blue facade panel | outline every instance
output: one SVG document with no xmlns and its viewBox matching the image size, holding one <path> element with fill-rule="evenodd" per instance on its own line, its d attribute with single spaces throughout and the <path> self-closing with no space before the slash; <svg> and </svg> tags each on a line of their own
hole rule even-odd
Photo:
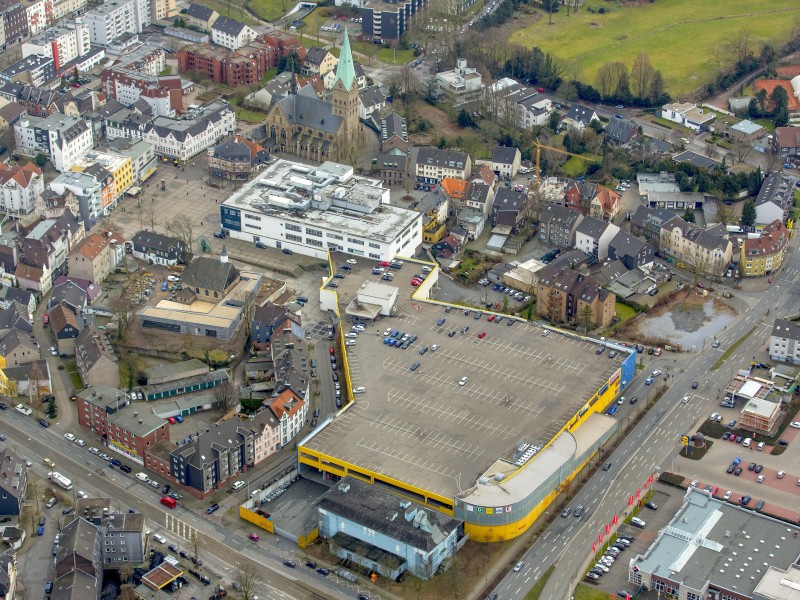
<svg viewBox="0 0 800 600">
<path fill-rule="evenodd" d="M 221 226 L 226 229 L 233 231 L 241 231 L 241 211 L 237 209 L 222 206 L 220 207 L 221 215 Z"/>
</svg>

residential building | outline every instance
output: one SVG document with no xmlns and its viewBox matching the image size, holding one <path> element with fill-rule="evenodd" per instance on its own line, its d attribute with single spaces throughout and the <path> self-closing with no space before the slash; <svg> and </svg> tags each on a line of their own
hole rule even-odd
<svg viewBox="0 0 800 600">
<path fill-rule="evenodd" d="M 263 170 L 261 174 L 237 191 L 221 204 L 221 226 L 230 231 L 231 237 L 324 259 L 332 250 L 383 261 L 398 255 L 411 256 L 422 243 L 422 214 L 389 205 L 389 189 L 382 187 L 380 181 L 356 176 L 350 166 L 327 162 L 317 168 L 279 159 Z M 271 181 L 268 194 L 262 181 Z"/>
<path fill-rule="evenodd" d="M 621 261 L 627 269 L 632 270 L 638 267 L 648 268 L 652 266 L 655 255 L 655 250 L 650 244 L 623 231 L 619 231 L 608 244 L 608 259 Z"/>
<path fill-rule="evenodd" d="M 393 110 L 387 115 L 381 118 L 380 122 L 381 136 L 381 153 L 385 154 L 394 153 L 394 151 L 398 151 L 404 154 L 408 154 L 410 147 L 408 137 L 406 120 Z"/>
<path fill-rule="evenodd" d="M 27 116 L 27 111 L 25 107 L 15 102 L 10 101 L 4 106 L 0 107 L 0 130 L 3 131 L 15 126 L 20 120 Z"/>
<path fill-rule="evenodd" d="M 450 214 L 454 214 L 454 212 L 466 206 L 466 198 L 471 186 L 469 181 L 455 178 L 444 177 L 438 187 L 434 187 L 433 191 L 437 193 L 440 189 L 448 200 Z M 445 220 L 447 215 L 442 219 Z"/>
<path fill-rule="evenodd" d="M 57 72 L 66 64 L 87 54 L 90 50 L 90 37 L 88 25 L 82 22 L 68 21 L 49 28 L 44 32 L 28 40 L 22 44 L 22 54 L 23 58 L 33 55 L 43 56 L 52 58 L 54 62 L 54 68 Z"/>
<path fill-rule="evenodd" d="M 29 36 L 29 25 L 24 3 L 13 0 L 4 0 L 0 5 L 0 16 L 2 16 L 2 28 L 4 40 L 3 43 L 3 50 L 9 46 L 20 42 Z"/>
<path fill-rule="evenodd" d="M 155 173 L 158 160 L 151 145 L 142 140 L 132 140 L 121 138 L 108 141 L 108 149 L 104 152 L 129 158 L 131 162 L 132 174 L 133 181 L 137 187 Z M 131 188 L 129 193 L 134 193 L 135 189 Z"/>
<path fill-rule="evenodd" d="M 753 143 L 760 138 L 766 135 L 766 130 L 763 126 L 746 119 L 741 119 L 731 116 L 724 116 L 716 120 L 712 128 L 715 132 L 724 136 L 725 138 L 749 144 Z"/>
<path fill-rule="evenodd" d="M 492 118 L 501 123 L 529 130 L 534 127 L 547 125 L 554 108 L 551 98 L 542 98 L 535 88 L 528 87 L 510 78 L 503 78 L 489 86 L 489 109 L 487 118 Z"/>
<path fill-rule="evenodd" d="M 248 44 L 257 36 L 257 32 L 248 26 L 241 22 L 224 16 L 219 16 L 213 23 L 211 27 L 211 38 L 214 43 L 232 50 L 236 50 Z"/>
<path fill-rule="evenodd" d="M 219 260 L 209 257 L 196 257 L 181 275 L 182 289 L 178 291 L 173 299 L 160 301 L 156 305 L 143 308 L 138 316 L 140 326 L 169 332 L 216 338 L 220 340 L 228 340 L 232 338 L 261 288 L 262 277 L 260 273 L 249 271 L 240 271 L 228 261 L 227 251 L 224 245 Z"/>
<path fill-rule="evenodd" d="M 256 85 L 263 79 L 268 69 L 276 65 L 279 57 L 277 48 L 265 43 L 260 37 L 237 50 L 229 50 L 207 44 L 200 44 L 183 48 L 176 52 L 179 73 L 200 72 L 207 78 L 217 83 L 223 83 L 231 86 L 250 85 Z"/>
<path fill-rule="evenodd" d="M 178 15 L 178 9 L 175 0 L 151 0 L 151 22 L 161 21 L 165 21 L 173 19 Z"/>
<path fill-rule="evenodd" d="M 601 288 L 595 279 L 571 268 L 554 265 L 550 265 L 540 271 L 537 287 L 537 314 L 553 322 L 576 322 L 585 328 L 588 320 L 592 327 L 608 327 L 615 315 L 616 295 Z"/>
<path fill-rule="evenodd" d="M 116 266 L 110 245 L 111 238 L 102 233 L 94 233 L 86 238 L 73 249 L 69 256 L 69 271 L 71 275 L 98 283 L 103 282 Z"/>
<path fill-rule="evenodd" d="M 793 582 L 796 578 L 794 563 L 800 549 L 800 532 L 796 526 L 747 507 L 717 499 L 707 491 L 691 487 L 687 491 L 682 505 L 644 551 L 626 561 L 628 580 L 633 586 L 646 588 L 663 597 L 747 600 L 788 599 L 796 595 Z M 747 560 L 749 555 L 768 558 L 768 560 Z M 728 568 L 735 565 L 737 577 L 731 576 Z"/>
<path fill-rule="evenodd" d="M 777 127 L 774 132 L 774 136 L 772 142 L 772 150 L 783 160 L 800 157 L 800 127 L 791 127 Z"/>
<path fill-rule="evenodd" d="M 68 171 L 60 175 L 50 182 L 50 190 L 61 197 L 65 197 L 71 194 L 77 200 L 79 209 L 78 217 L 86 229 L 90 228 L 102 217 L 103 185 L 96 177 L 86 172 L 76 172 Z"/>
<path fill-rule="evenodd" d="M 655 248 L 660 250 L 661 231 L 662 225 L 674 217 L 676 213 L 660 208 L 651 208 L 644 206 L 639 206 L 631 217 L 630 224 L 630 233 L 635 237 L 642 238 Z"/>
<path fill-rule="evenodd" d="M 36 296 L 29 291 L 24 290 L 6 285 L 0 286 L 0 309 L 5 310 L 16 304 L 23 306 L 27 310 L 29 317 L 28 319 L 31 323 L 33 319 L 33 314 L 37 305 Z"/>
<path fill-rule="evenodd" d="M 468 67 L 466 59 L 457 58 L 456 67 L 452 70 L 436 73 L 436 80 L 438 87 L 438 95 L 457 106 L 464 104 L 477 99 L 482 95 L 484 88 L 481 74 L 474 68 Z"/>
<path fill-rule="evenodd" d="M 147 557 L 145 550 L 147 539 L 145 527 L 144 516 L 141 512 L 121 511 L 113 510 L 111 498 L 77 498 L 73 519 L 83 518 L 98 529 L 102 540 L 102 552 L 103 564 L 110 567 L 120 566 L 119 563 L 127 563 L 133 565 L 143 564 Z"/>
<path fill-rule="evenodd" d="M 387 93 L 382 86 L 373 86 L 365 89 L 361 89 L 358 98 L 358 115 L 361 120 L 368 120 L 374 113 L 377 117 L 386 106 Z"/>
<path fill-rule="evenodd" d="M 187 25 L 195 27 L 209 34 L 213 25 L 219 15 L 216 11 L 200 4 L 191 3 L 187 9 L 185 15 Z"/>
<path fill-rule="evenodd" d="M 380 172 L 380 179 L 385 187 L 398 187 L 405 186 L 410 179 L 409 170 L 409 157 L 405 154 L 391 154 L 380 154 L 374 159 L 378 162 L 373 163 L 373 167 L 377 166 Z"/>
<path fill-rule="evenodd" d="M 640 133 L 638 124 L 629 119 L 615 117 L 610 119 L 605 129 L 605 136 L 608 141 L 617 145 L 624 146 L 629 144 L 639 137 Z"/>
<path fill-rule="evenodd" d="M 15 140 L 17 153 L 28 156 L 35 156 L 40 153 L 47 155 L 56 170 L 62 173 L 69 170 L 79 158 L 92 148 L 94 141 L 92 130 L 85 120 L 78 117 L 59 114 L 54 114 L 46 117 L 29 116 L 15 125 Z"/>
<path fill-rule="evenodd" d="M 165 49 L 159 46 L 146 43 L 139 43 L 139 44 L 126 47 L 123 53 L 115 57 L 108 66 L 121 69 L 126 69 L 154 77 L 159 75 L 166 69 L 166 57 L 167 53 Z"/>
<path fill-rule="evenodd" d="M 59 305 L 49 309 L 48 313 L 50 321 L 49 325 L 55 340 L 55 344 L 58 354 L 64 356 L 70 356 L 74 355 L 75 347 L 75 339 L 79 336 L 81 326 L 75 313 L 68 307 L 64 304 Z"/>
<path fill-rule="evenodd" d="M 28 479 L 25 461 L 18 456 L 6 446 L 0 452 L 0 515 L 19 515 L 26 495 Z"/>
<path fill-rule="evenodd" d="M 284 307 L 269 302 L 255 308 L 253 315 L 251 327 L 251 336 L 253 347 L 256 351 L 262 351 L 269 348 L 272 335 L 276 332 L 291 329 L 296 337 L 303 339 L 301 325 L 297 316 L 286 311 Z"/>
<path fill-rule="evenodd" d="M 461 521 L 411 501 L 386 489 L 365 483 L 349 475 L 337 483 L 319 499 L 317 506 L 319 536 L 327 541 L 329 551 L 334 555 L 376 572 L 388 579 L 396 580 L 406 572 L 422 580 L 432 579 L 444 562 L 452 560 L 457 550 L 458 533 Z"/>
<path fill-rule="evenodd" d="M 32 212 L 37 197 L 44 192 L 44 177 L 41 170 L 34 163 L 30 162 L 22 165 L 9 166 L 5 163 L 0 163 L 0 186 L 2 193 L 0 208 L 10 216 L 21 217 Z"/>
<path fill-rule="evenodd" d="M 0 72 L 0 80 L 11 82 L 19 82 L 38 87 L 44 85 L 53 81 L 56 75 L 53 58 L 43 56 L 34 56 L 24 58 L 8 67 Z"/>
<path fill-rule="evenodd" d="M 291 389 L 286 389 L 279 394 L 277 398 L 270 403 L 270 409 L 273 413 L 278 421 L 281 434 L 280 440 L 282 447 L 288 445 L 291 441 L 303 428 L 307 422 L 308 404 Z"/>
<path fill-rule="evenodd" d="M 134 257 L 152 264 L 167 266 L 175 265 L 184 260 L 185 254 L 185 250 L 184 243 L 179 239 L 156 233 L 147 231 L 138 231 L 131 240 L 133 247 L 132 253 Z"/>
<path fill-rule="evenodd" d="M 789 247 L 790 233 L 780 220 L 776 220 L 761 231 L 759 237 L 754 239 L 750 238 L 743 239 L 740 244 L 740 250 L 739 269 L 742 276 L 747 277 L 769 276 L 775 273 L 781 266 L 787 254 Z"/>
<path fill-rule="evenodd" d="M 47 189 L 37 196 L 34 203 L 34 211 L 43 219 L 55 219 L 59 217 L 68 209 L 75 215 L 79 215 L 80 211 L 77 199 L 73 193 L 68 190 L 62 196 L 49 189 Z"/>
<path fill-rule="evenodd" d="M 1 596 L 3 600 L 13 600 L 16 598 L 18 570 L 16 552 L 14 549 L 10 548 L 0 555 L 0 589 Z M 1 25 L 3 20 L 0 20 Z"/>
<path fill-rule="evenodd" d="M 724 225 L 718 224 L 704 229 L 692 223 L 688 223 L 678 216 L 674 217 L 662 225 L 660 244 L 660 251 L 688 264 L 692 265 L 701 272 L 717 275 L 723 275 L 731 263 L 732 253 L 732 244 L 729 239 L 729 235 Z"/>
<path fill-rule="evenodd" d="M 131 406 L 124 392 L 113 386 L 101 382 L 77 393 L 77 405 L 79 424 L 104 440 L 108 449 L 123 455 L 139 464 L 143 464 L 147 452 L 161 441 L 169 441 L 169 421 L 157 416 L 148 408 Z M 90 325 L 84 332 L 95 328 Z"/>
<path fill-rule="evenodd" d="M 598 185 L 596 194 L 590 203 L 589 215 L 599 220 L 611 221 L 617 216 L 621 208 L 621 198 L 618 193 L 608 188 Z"/>
<path fill-rule="evenodd" d="M 159 116 L 145 127 L 143 139 L 154 147 L 155 152 L 159 155 L 185 162 L 203 152 L 224 138 L 234 133 L 236 126 L 235 112 L 225 100 L 213 100 L 197 109 L 191 118 L 177 119 L 163 116 Z"/>
<path fill-rule="evenodd" d="M 553 245 L 562 248 L 575 246 L 576 230 L 583 218 L 581 213 L 555 203 L 547 202 L 539 214 L 539 238 L 548 245 Z"/>
<path fill-rule="evenodd" d="M 75 346 L 76 366 L 84 384 L 95 386 L 101 383 L 115 388 L 119 388 L 119 365 L 113 348 L 104 332 L 99 332 L 93 323 L 84 328 L 75 340 Z"/>
<path fill-rule="evenodd" d="M 28 23 L 28 33 L 32 36 L 36 35 L 52 24 L 52 4 L 43 0 L 25 0 L 23 3 L 25 7 L 26 16 Z"/>
<path fill-rule="evenodd" d="M 570 209 L 581 213 L 585 215 L 589 214 L 593 200 L 597 194 L 599 185 L 585 180 L 574 181 L 569 179 L 564 194 L 564 204 Z"/>
<path fill-rule="evenodd" d="M 327 73 L 336 69 L 338 62 L 337 57 L 328 50 L 315 46 L 311 46 L 307 51 L 301 67 L 300 73 L 305 76 L 309 76 L 318 75 L 323 76 Z"/>
<path fill-rule="evenodd" d="M 519 149 L 512 147 L 498 146 L 493 147 L 492 156 L 492 169 L 498 177 L 508 179 L 515 177 L 521 165 L 521 154 Z"/>
<path fill-rule="evenodd" d="M 572 103 L 566 116 L 562 122 L 570 128 L 582 130 L 586 127 L 590 126 L 593 121 L 599 121 L 599 118 L 597 114 L 593 109 L 577 103 Z"/>
<path fill-rule="evenodd" d="M 108 98 L 117 100 L 125 106 L 131 107 L 143 100 L 156 117 L 175 117 L 178 113 L 183 111 L 183 97 L 193 89 L 193 84 L 185 81 L 178 75 L 154 76 L 134 68 L 112 66 L 102 70 L 101 77 L 102 85 Z"/>
<path fill-rule="evenodd" d="M 109 2 L 98 5 L 87 12 L 82 17 L 82 21 L 88 25 L 91 43 L 103 46 L 108 46 L 116 39 L 127 34 L 135 34 L 142 33 L 143 29 L 151 24 L 151 0 L 116 0 L 113 2 Z"/>
<path fill-rule="evenodd" d="M 491 213 L 491 221 L 492 227 L 502 226 L 506 226 L 510 228 L 510 232 L 515 235 L 521 232 L 529 215 L 530 205 L 530 200 L 526 193 L 522 192 L 517 192 L 508 188 L 502 187 L 497 190 L 492 204 Z"/>
<path fill-rule="evenodd" d="M 48 311 L 62 305 L 71 311 L 74 315 L 81 315 L 87 307 L 88 293 L 82 287 L 73 281 L 62 276 L 62 279 L 68 279 L 65 281 L 61 281 L 53 287 L 53 291 L 47 303 Z"/>
<path fill-rule="evenodd" d="M 493 186 L 485 184 L 482 179 L 474 179 L 469 182 L 463 194 L 461 202 L 464 207 L 476 210 L 481 214 L 484 220 L 492 211 L 494 201 L 495 193 Z M 449 195 L 452 204 L 454 198 L 453 195 Z M 445 179 L 443 183 L 453 180 Z"/>
<path fill-rule="evenodd" d="M 253 141 L 237 136 L 232 136 L 208 151 L 208 166 L 210 179 L 216 178 L 240 181 L 247 181 L 254 172 L 266 165 L 269 158 L 267 150 Z"/>
<path fill-rule="evenodd" d="M 445 149 L 440 149 L 424 146 L 419 148 L 415 170 L 417 182 L 427 184 L 436 184 L 446 177 L 461 179 L 470 179 L 472 171 L 472 159 L 467 153 Z"/>
<path fill-rule="evenodd" d="M 428 0 L 402 0 L 402 2 L 391 2 L 387 0 L 369 0 L 361 3 L 361 36 L 364 41 L 392 46 L 397 46 L 404 32 L 409 28 L 411 19 L 428 7 Z"/>
<path fill-rule="evenodd" d="M 123 196 L 132 186 L 134 182 L 132 163 L 131 159 L 127 156 L 115 153 L 99 151 L 94 149 L 87 152 L 80 159 L 76 160 L 71 170 L 77 172 L 86 172 L 95 176 L 102 181 L 109 180 L 104 186 L 101 198 L 101 204 L 103 212 L 106 216 L 118 203 Z"/>
<path fill-rule="evenodd" d="M 71 248 L 79 242 L 85 235 L 83 228 L 71 212 L 66 211 L 63 215 L 54 220 L 47 220 L 39 222 L 20 243 L 20 264 L 17 268 L 16 274 L 18 279 L 22 276 L 26 281 L 26 286 L 41 292 L 43 296 L 50 290 L 55 278 L 64 273 L 67 268 L 67 256 Z M 38 278 L 35 286 L 28 276 L 38 269 Z M 24 264 L 34 270 L 28 272 L 19 270 Z"/>
<path fill-rule="evenodd" d="M 56 550 L 52 597 L 59 600 L 80 600 L 100 598 L 103 585 L 102 539 L 99 530 L 83 518 L 77 517 L 61 529 L 59 544 Z"/>
<path fill-rule="evenodd" d="M 794 179 L 778 172 L 771 173 L 764 179 L 755 203 L 756 211 L 756 225 L 766 225 L 778 220 L 785 222 L 790 209 L 794 204 Z"/>
<path fill-rule="evenodd" d="M 274 146 L 275 150 L 292 154 L 317 162 L 329 160 L 344 162 L 350 149 L 362 146 L 364 133 L 358 117 L 359 92 L 347 30 L 345 30 L 330 102 L 319 99 L 311 86 L 307 86 L 298 91 L 296 81 L 292 82 L 289 95 L 280 99 L 270 107 L 266 120 L 267 137 Z"/>
<path fill-rule="evenodd" d="M 791 364 L 800 364 L 800 323 L 786 319 L 775 319 L 770 338 L 769 349 L 769 353 L 770 359 Z"/>
<path fill-rule="evenodd" d="M 669 103 L 663 106 L 661 112 L 661 118 L 683 125 L 684 123 L 684 114 L 696 108 L 695 104 L 687 102 L 672 102 L 674 103 Z"/>
<path fill-rule="evenodd" d="M 431 244 L 437 243 L 447 234 L 446 221 L 448 213 L 448 198 L 439 188 L 435 188 L 410 207 L 410 208 L 423 214 L 422 224 L 423 242 Z"/>
<path fill-rule="evenodd" d="M 613 224 L 588 216 L 581 220 L 575 231 L 575 242 L 574 247 L 593 257 L 598 261 L 604 261 L 608 256 L 608 245 L 620 231 L 619 227 Z"/>
</svg>

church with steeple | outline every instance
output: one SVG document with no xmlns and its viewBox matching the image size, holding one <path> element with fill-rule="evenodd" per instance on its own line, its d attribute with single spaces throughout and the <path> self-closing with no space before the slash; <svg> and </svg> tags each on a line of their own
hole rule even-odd
<svg viewBox="0 0 800 600">
<path fill-rule="evenodd" d="M 363 139 L 363 132 L 358 117 L 358 106 L 359 90 L 347 30 L 345 30 L 330 101 L 319 99 L 311 85 L 298 91 L 294 74 L 290 93 L 272 106 L 266 118 L 267 141 L 272 144 L 272 152 L 283 152 L 319 162 L 328 160 L 350 164 L 360 151 Z"/>
</svg>

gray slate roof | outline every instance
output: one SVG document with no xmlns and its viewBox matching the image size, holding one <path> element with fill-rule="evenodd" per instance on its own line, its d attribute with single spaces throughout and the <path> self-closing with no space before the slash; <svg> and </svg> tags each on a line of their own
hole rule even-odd
<svg viewBox="0 0 800 600">
<path fill-rule="evenodd" d="M 187 268 L 181 276 L 181 281 L 183 285 L 191 288 L 197 288 L 213 290 L 222 292 L 238 279 L 239 275 L 238 269 L 232 264 L 228 262 L 224 263 L 217 259 L 210 257 L 200 256 L 195 259 Z"/>
<path fill-rule="evenodd" d="M 756 206 L 771 202 L 782 208 L 786 208 L 786 202 L 792 195 L 792 178 L 784 177 L 778 173 L 771 173 L 763 182 L 756 200 Z"/>
<path fill-rule="evenodd" d="M 776 319 L 773 326 L 772 336 L 796 340 L 800 340 L 800 324 L 796 322 L 785 319 Z"/>
<path fill-rule="evenodd" d="M 77 315 L 79 310 L 86 307 L 88 297 L 86 291 L 72 281 L 66 281 L 54 287 L 53 292 L 48 302 L 48 310 L 65 302 Z"/>
<path fill-rule="evenodd" d="M 630 141 L 637 131 L 638 127 L 636 123 L 628 119 L 620 119 L 614 116 L 609 122 L 605 129 L 606 138 L 620 144 L 624 144 Z"/>
<path fill-rule="evenodd" d="M 135 245 L 141 246 L 148 250 L 161 251 L 168 253 L 182 246 L 182 243 L 176 238 L 171 237 L 154 232 L 144 231 L 139 231 L 133 236 L 132 240 Z"/>
<path fill-rule="evenodd" d="M 580 213 L 562 205 L 548 202 L 543 208 L 539 217 L 540 222 L 566 226 L 571 228 L 574 223 L 581 215 Z"/>
<path fill-rule="evenodd" d="M 525 194 L 504 187 L 497 190 L 492 207 L 493 212 L 504 211 L 510 211 L 519 212 L 524 206 L 526 198 Z"/>
<path fill-rule="evenodd" d="M 517 148 L 498 145 L 493 148 L 492 155 L 492 163 L 508 164 L 509 165 L 513 163 L 517 153 L 519 152 Z"/>
<path fill-rule="evenodd" d="M 424 146 L 419 148 L 417 160 L 417 164 L 429 164 L 441 167 L 464 169 L 466 165 L 468 157 L 467 153 L 452 150 L 435 148 L 428 146 Z"/>
<path fill-rule="evenodd" d="M 590 108 L 574 102 L 570 107 L 567 117 L 568 118 L 576 122 L 580 122 L 585 125 L 589 125 L 592 119 L 592 116 L 596 114 L 594 110 Z"/>
<path fill-rule="evenodd" d="M 327 55 L 328 54 L 328 50 L 319 47 L 313 46 L 308 49 L 304 62 L 319 67 Z"/>
<path fill-rule="evenodd" d="M 210 19 L 214 12 L 214 10 L 199 4 L 191 3 L 187 10 L 187 16 L 206 22 Z"/>
<path fill-rule="evenodd" d="M 609 244 L 610 247 L 613 247 L 618 256 L 627 256 L 636 257 L 648 243 L 638 238 L 634 237 L 623 231 L 619 231 Z"/>
<path fill-rule="evenodd" d="M 331 103 L 319 99 L 310 85 L 303 88 L 295 94 L 291 94 L 279 100 L 278 104 L 285 115 L 290 124 L 324 131 L 331 134 L 335 134 L 339 131 L 342 121 L 341 117 L 333 114 L 333 108 Z"/>
<path fill-rule="evenodd" d="M 393 111 L 381 119 L 381 138 L 383 142 L 396 135 L 405 141 L 408 141 L 408 138 L 406 122 L 404 118 L 394 111 Z"/>
<path fill-rule="evenodd" d="M 237 20 L 223 16 L 219 16 L 212 26 L 212 30 L 220 31 L 234 37 L 238 36 L 247 26 L 243 23 Z"/>
<path fill-rule="evenodd" d="M 609 223 L 602 221 L 590 216 L 586 216 L 577 227 L 576 232 L 587 236 L 593 239 L 599 239 L 609 226 Z"/>
</svg>

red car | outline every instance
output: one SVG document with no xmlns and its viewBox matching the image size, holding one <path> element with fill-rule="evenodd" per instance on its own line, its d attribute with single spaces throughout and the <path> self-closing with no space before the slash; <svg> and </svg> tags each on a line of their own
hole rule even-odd
<svg viewBox="0 0 800 600">
<path fill-rule="evenodd" d="M 492 314 L 488 316 L 488 321 L 491 322 L 495 320 L 496 316 Z"/>
<path fill-rule="evenodd" d="M 169 417 L 168 419 L 169 423 L 173 425 L 177 424 L 177 422 L 175 418 L 173 417 Z"/>
<path fill-rule="evenodd" d="M 485 332 L 481 332 L 481 333 L 477 335 L 478 339 L 482 339 L 485 338 L 486 334 Z"/>
<path fill-rule="evenodd" d="M 421 283 L 421 281 L 416 279 L 414 279 L 413 281 L 412 279 L 411 285 L 414 287 L 418 287 Z"/>
<path fill-rule="evenodd" d="M 329 348 L 329 353 L 330 355 L 334 355 L 335 353 L 335 349 L 332 347 Z"/>
<path fill-rule="evenodd" d="M 389 267 L 389 262 L 385 261 L 383 261 L 379 263 L 380 268 L 381 267 Z"/>
</svg>

